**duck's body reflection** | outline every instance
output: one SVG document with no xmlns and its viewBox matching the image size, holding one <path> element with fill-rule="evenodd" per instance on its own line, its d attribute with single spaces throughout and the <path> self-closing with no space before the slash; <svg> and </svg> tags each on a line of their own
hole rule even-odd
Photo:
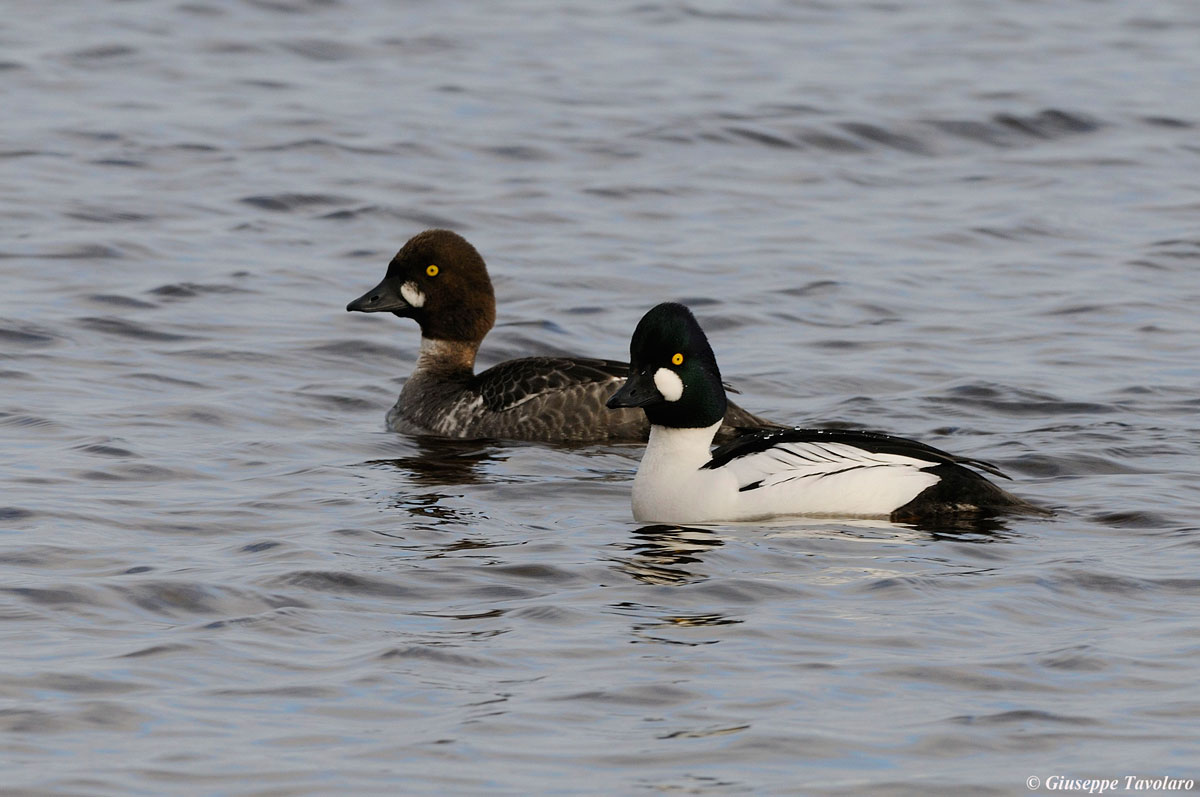
<svg viewBox="0 0 1200 797">
<path fill-rule="evenodd" d="M 701 554 L 725 544 L 723 540 L 713 531 L 701 528 L 657 524 L 639 528 L 632 533 L 632 540 L 623 544 L 624 549 L 632 553 L 629 557 L 618 559 L 621 570 L 642 583 L 657 585 L 679 585 L 704 580 L 708 576 L 693 570 L 693 566 L 702 564 Z"/>
<path fill-rule="evenodd" d="M 483 473 L 483 467 L 486 463 L 504 461 L 506 449 L 487 439 L 465 440 L 419 435 L 406 438 L 416 444 L 416 450 L 413 454 L 401 457 L 371 460 L 364 464 L 370 466 L 394 468 L 410 477 L 416 485 L 447 486 L 481 484 L 489 481 Z"/>
<path fill-rule="evenodd" d="M 1009 529 L 1002 520 L 994 518 L 965 520 L 927 525 L 900 524 L 881 519 L 817 518 L 798 518 L 775 522 L 764 528 L 760 523 L 724 524 L 721 529 L 728 534 L 742 527 L 753 527 L 756 535 L 765 538 L 788 536 L 848 538 L 861 533 L 865 539 L 877 541 L 881 534 L 905 544 L 919 544 L 931 541 L 952 540 L 962 542 L 987 543 L 1007 538 Z M 640 582 L 655 585 L 682 585 L 703 581 L 709 577 L 700 568 L 703 564 L 703 554 L 726 544 L 724 538 L 711 528 L 656 524 L 637 528 L 621 546 L 631 555 L 616 560 L 621 571 Z"/>
</svg>

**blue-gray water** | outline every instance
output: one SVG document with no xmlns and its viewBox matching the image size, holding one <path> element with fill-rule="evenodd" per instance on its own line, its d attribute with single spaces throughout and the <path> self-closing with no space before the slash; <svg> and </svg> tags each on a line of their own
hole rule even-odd
<svg viewBox="0 0 1200 797">
<path fill-rule="evenodd" d="M 1200 776 L 1200 487 L 1198 483 L 1200 284 L 1200 9 L 1194 2 L 743 2 L 565 4 L 282 0 L 100 3 L 15 0 L 0 26 L 0 789 L 52 794 L 739 793 L 1027 794 L 1026 777 Z M 462 231 L 488 258 L 497 288 L 500 324 L 483 347 L 482 364 L 546 351 L 623 358 L 634 323 L 656 301 L 682 298 L 695 308 L 744 407 L 780 421 L 883 429 L 1001 464 L 1015 479 L 1006 487 L 1059 513 L 956 536 L 884 524 L 801 523 L 656 530 L 632 522 L 628 495 L 640 448 L 428 442 L 385 432 L 382 420 L 416 354 L 412 322 L 344 313 L 409 235 L 435 224 Z"/>
</svg>

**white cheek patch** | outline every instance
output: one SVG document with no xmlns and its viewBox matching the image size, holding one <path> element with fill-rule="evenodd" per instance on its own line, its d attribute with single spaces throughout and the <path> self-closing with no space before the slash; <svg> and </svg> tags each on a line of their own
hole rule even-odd
<svg viewBox="0 0 1200 797">
<path fill-rule="evenodd" d="M 426 298 L 423 292 L 417 288 L 415 283 L 409 281 L 402 284 L 400 291 L 401 296 L 407 303 L 413 307 L 419 308 L 424 305 Z"/>
<path fill-rule="evenodd" d="M 683 394 L 684 386 L 680 376 L 673 371 L 664 367 L 655 371 L 653 379 L 655 386 L 666 401 L 671 402 L 678 401 Z"/>
</svg>

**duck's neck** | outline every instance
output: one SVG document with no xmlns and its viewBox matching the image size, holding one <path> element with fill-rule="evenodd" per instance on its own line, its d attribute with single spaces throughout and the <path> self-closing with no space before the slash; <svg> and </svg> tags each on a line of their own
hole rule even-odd
<svg viewBox="0 0 1200 797">
<path fill-rule="evenodd" d="M 646 522 L 685 522 L 692 519 L 703 521 L 710 513 L 711 507 L 706 505 L 719 495 L 710 486 L 717 477 L 714 471 L 702 470 L 703 465 L 711 460 L 710 446 L 720 422 L 704 428 L 674 428 L 652 424 L 646 448 L 633 483 L 632 502 L 635 519 Z"/>
<path fill-rule="evenodd" d="M 479 342 L 459 341 L 431 339 L 422 336 L 419 353 L 412 377 L 429 376 L 440 378 L 455 377 L 468 378 L 472 376 Z"/>
<path fill-rule="evenodd" d="M 642 461 L 643 468 L 650 464 L 652 468 L 669 462 L 671 468 L 699 469 L 711 459 L 711 447 L 714 436 L 721 425 L 721 420 L 710 426 L 701 428 L 677 428 L 658 425 L 651 425 L 647 448 Z"/>
</svg>

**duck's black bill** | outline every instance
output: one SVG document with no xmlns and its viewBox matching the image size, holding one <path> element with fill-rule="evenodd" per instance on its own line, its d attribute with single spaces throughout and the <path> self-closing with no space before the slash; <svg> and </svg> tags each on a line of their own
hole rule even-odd
<svg viewBox="0 0 1200 797">
<path fill-rule="evenodd" d="M 648 375 L 639 373 L 629 377 L 624 385 L 606 402 L 606 406 L 611 409 L 624 408 L 636 408 L 649 406 L 663 401 L 663 397 Z"/>
<path fill-rule="evenodd" d="M 377 286 L 347 305 L 347 311 L 368 312 L 401 312 L 412 308 L 408 302 L 404 300 L 386 279 Z"/>
</svg>

